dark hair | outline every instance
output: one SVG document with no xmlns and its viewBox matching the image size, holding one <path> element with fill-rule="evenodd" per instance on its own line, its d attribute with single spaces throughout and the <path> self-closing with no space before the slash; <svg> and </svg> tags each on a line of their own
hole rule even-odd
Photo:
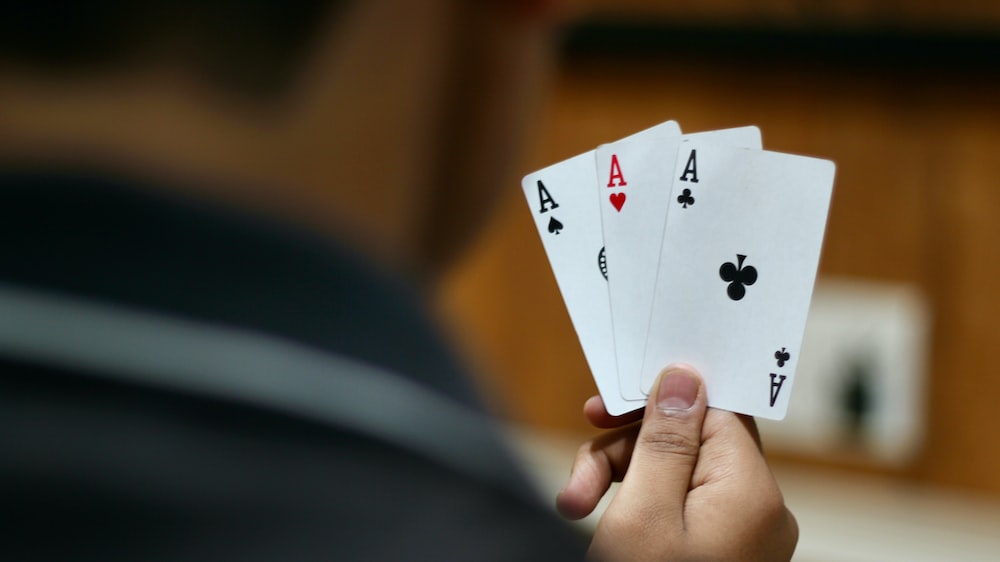
<svg viewBox="0 0 1000 562">
<path fill-rule="evenodd" d="M 0 0 L 0 64 L 32 67 L 65 72 L 87 71 L 110 66 L 136 65 L 155 57 L 168 56 L 191 68 L 218 85 L 264 95 L 279 92 L 313 42 L 321 24 L 341 2 L 312 0 Z"/>
</svg>

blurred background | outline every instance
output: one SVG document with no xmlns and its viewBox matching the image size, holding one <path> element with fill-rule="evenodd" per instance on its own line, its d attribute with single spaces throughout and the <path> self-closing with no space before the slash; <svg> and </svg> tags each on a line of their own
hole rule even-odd
<svg viewBox="0 0 1000 562">
<path fill-rule="evenodd" d="M 760 425 L 770 459 L 802 530 L 797 561 L 1000 560 L 1000 378 L 995 357 L 1000 345 L 1000 4 L 983 0 L 703 0 L 695 2 L 640 0 L 590 0 L 593 10 L 563 33 L 557 70 L 509 188 L 474 247 L 447 278 L 437 298 L 453 336 L 482 377 L 480 381 L 547 496 L 553 497 L 568 473 L 577 445 L 594 433 L 582 417 L 581 404 L 596 391 L 519 186 L 521 175 L 672 118 L 687 132 L 751 125 L 760 126 L 765 149 L 830 158 L 838 169 L 817 286 L 788 419 Z M 344 175 L 326 164 L 332 148 L 356 142 L 324 124 L 324 104 L 337 97 L 337 85 L 306 79 L 302 95 L 268 113 L 250 101 L 244 106 L 218 102 L 165 69 L 133 78 L 206 98 L 204 113 L 184 121 L 180 109 L 158 98 L 137 100 L 129 82 L 114 85 L 119 99 L 100 106 L 90 105 L 88 83 L 62 97 L 33 96 L 33 87 L 0 82 L 0 149 L 15 153 L 24 138 L 43 137 L 48 123 L 69 123 L 87 132 L 93 153 L 120 146 L 132 127 L 122 112 L 138 100 L 153 108 L 142 140 L 127 154 L 111 153 L 116 165 L 149 171 L 156 153 L 210 178 L 215 173 L 248 184 L 292 185 L 321 194 Z M 277 52 L 250 36 L 218 36 L 210 46 L 238 45 L 248 65 L 221 78 L 265 99 L 287 69 L 269 60 Z M 297 35 L 277 29 L 277 50 L 306 49 Z M 363 127 L 385 132 L 395 123 L 389 115 L 383 123 Z M 382 133 L 360 148 L 377 152 Z M 318 37 L 320 70 L 325 64 L 324 37 Z M 294 18 L 310 21 L 317 16 L 303 7 Z M 18 24 L 8 22 L 4 32 L 11 38 Z"/>
<path fill-rule="evenodd" d="M 1000 347 L 1000 219 L 1000 4 L 975 0 L 825 1 L 714 0 L 696 3 L 604 0 L 592 2 L 597 10 L 564 34 L 558 72 L 519 171 L 528 172 L 672 118 L 687 132 L 754 124 L 761 128 L 765 149 L 831 158 L 838 168 L 819 278 L 789 417 L 779 424 L 761 424 L 767 449 L 802 529 L 798 560 L 985 560 L 1000 557 L 1000 552 L 1000 420 L 1000 381 L 995 356 Z M 511 177 L 511 187 L 485 235 L 449 280 L 439 300 L 487 387 L 553 492 L 568 472 L 575 445 L 592 431 L 581 415 L 581 403 L 596 391 L 519 188 L 519 177 Z"/>
</svg>

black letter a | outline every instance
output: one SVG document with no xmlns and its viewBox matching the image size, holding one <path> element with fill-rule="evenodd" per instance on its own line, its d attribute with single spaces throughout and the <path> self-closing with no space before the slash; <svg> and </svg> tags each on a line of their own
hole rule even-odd
<svg viewBox="0 0 1000 562">
<path fill-rule="evenodd" d="M 558 208 L 559 206 L 554 200 L 544 185 L 541 180 L 537 180 L 537 186 L 540 206 L 539 213 L 544 213 L 551 209 Z"/>
<path fill-rule="evenodd" d="M 786 375 L 777 375 L 771 372 L 770 376 L 771 380 L 770 395 L 770 406 L 774 407 L 776 401 L 782 385 L 786 378 Z M 776 377 L 778 378 L 777 382 L 775 381 Z"/>
<path fill-rule="evenodd" d="M 693 183 L 698 183 L 696 164 L 696 150 L 692 149 L 683 172 L 679 179 L 682 181 L 689 181 Z M 690 180 L 688 179 L 688 175 L 692 176 Z"/>
</svg>

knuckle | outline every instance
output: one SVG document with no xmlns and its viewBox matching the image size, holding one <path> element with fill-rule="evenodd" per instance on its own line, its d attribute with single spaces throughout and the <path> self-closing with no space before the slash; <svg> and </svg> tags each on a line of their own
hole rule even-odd
<svg viewBox="0 0 1000 562">
<path fill-rule="evenodd" d="M 782 527 L 787 525 L 790 519 L 794 524 L 794 518 L 786 506 L 782 494 L 775 484 L 774 486 L 767 487 L 761 492 L 758 500 L 757 511 L 761 520 L 766 522 L 773 527 Z"/>
<path fill-rule="evenodd" d="M 697 457 L 700 446 L 698 439 L 693 436 L 677 430 L 666 429 L 647 432 L 640 434 L 638 446 L 652 453 L 665 456 Z"/>
<path fill-rule="evenodd" d="M 591 441 L 583 444 L 579 447 L 571 469 L 571 478 L 582 478 L 586 480 L 601 481 L 607 479 L 610 485 L 611 472 L 612 468 L 605 452 L 599 448 Z"/>
<path fill-rule="evenodd" d="M 586 442 L 578 448 L 574 464 L 574 470 L 582 468 L 588 468 L 592 466 L 596 463 L 595 455 L 596 454 L 593 442 Z"/>
<path fill-rule="evenodd" d="M 771 534 L 774 538 L 772 542 L 777 550 L 783 547 L 788 553 L 790 557 L 798 541 L 799 533 L 798 525 L 796 519 L 790 510 L 782 504 L 778 508 L 774 509 L 769 518 Z"/>
<path fill-rule="evenodd" d="M 576 457 L 579 459 L 588 457 L 592 454 L 594 446 L 594 441 L 587 441 L 579 446 L 577 450 Z"/>
<path fill-rule="evenodd" d="M 785 511 L 785 527 L 787 540 L 787 544 L 790 546 L 790 550 L 793 552 L 799 538 L 799 527 L 796 518 L 792 512 L 786 508 Z"/>
<path fill-rule="evenodd" d="M 761 538 L 766 544 L 759 545 L 761 549 L 770 553 L 769 560 L 787 560 L 791 559 L 798 541 L 799 533 L 797 521 L 793 514 L 785 505 L 780 493 L 773 493 L 768 496 L 765 501 L 759 503 L 757 511 L 755 535 Z"/>
</svg>

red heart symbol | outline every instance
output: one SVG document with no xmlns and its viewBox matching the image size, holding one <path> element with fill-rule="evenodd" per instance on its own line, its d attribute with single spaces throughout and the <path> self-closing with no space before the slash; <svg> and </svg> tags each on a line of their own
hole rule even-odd
<svg viewBox="0 0 1000 562">
<path fill-rule="evenodd" d="M 615 207 L 619 213 L 625 202 L 626 197 L 625 193 L 614 193 L 610 195 L 610 200 L 611 204 Z"/>
</svg>

